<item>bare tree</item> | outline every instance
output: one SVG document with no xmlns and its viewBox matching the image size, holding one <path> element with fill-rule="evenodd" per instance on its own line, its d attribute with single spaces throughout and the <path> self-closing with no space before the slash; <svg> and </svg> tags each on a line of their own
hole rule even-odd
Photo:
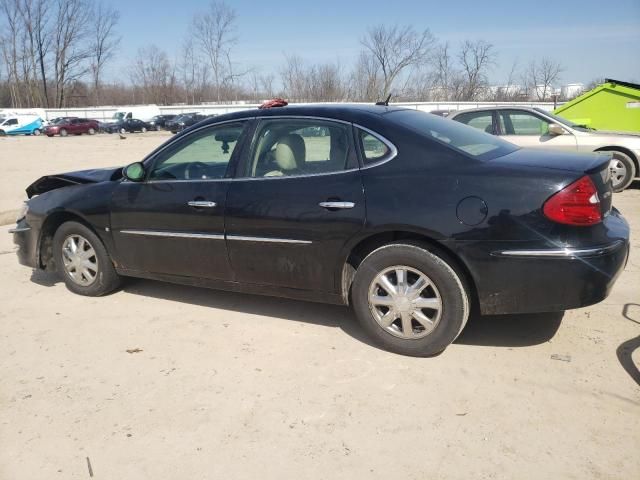
<svg viewBox="0 0 640 480">
<path fill-rule="evenodd" d="M 458 57 L 464 81 L 461 100 L 466 101 L 471 101 L 477 98 L 487 85 L 487 76 L 489 68 L 495 64 L 496 56 L 493 45 L 482 40 L 473 41 L 465 40 L 462 45 Z"/>
<path fill-rule="evenodd" d="M 2 30 L 7 32 L 2 37 L 2 52 L 7 71 L 7 78 L 12 106 L 17 107 L 23 106 L 20 85 L 21 76 L 19 71 L 19 67 L 22 59 L 22 41 L 23 39 L 19 7 L 18 3 L 14 0 L 0 0 L 0 9 L 4 16 L 5 24 Z"/>
<path fill-rule="evenodd" d="M 370 29 L 361 41 L 366 50 L 373 56 L 379 65 L 382 76 L 382 88 L 380 92 L 382 97 L 386 97 L 390 92 L 394 82 L 405 69 L 422 65 L 427 62 L 435 40 L 428 28 L 421 32 L 415 31 L 412 26 L 397 26 L 388 27 L 384 25 L 379 25 Z"/>
<path fill-rule="evenodd" d="M 46 58 L 50 45 L 50 33 L 48 28 L 49 14 L 49 3 L 45 0 L 17 0 L 16 4 L 20 13 L 25 39 L 24 61 L 29 63 L 29 77 L 23 79 L 27 85 L 28 93 L 33 103 L 49 106 L 49 100 L 46 70 Z"/>
<path fill-rule="evenodd" d="M 84 0 L 57 0 L 55 16 L 53 23 L 54 60 L 54 69 L 56 93 L 56 105 L 59 109 L 65 105 L 65 90 L 67 86 L 82 77 L 88 70 L 86 62 L 90 55 L 90 50 L 87 46 L 86 42 L 89 32 L 89 27 L 91 15 L 90 5 Z"/>
<path fill-rule="evenodd" d="M 141 87 L 142 103 L 154 103 L 167 104 L 172 102 L 176 97 L 176 78 L 174 69 L 170 62 L 166 53 L 153 44 L 149 46 L 139 49 L 135 60 L 132 66 L 131 77 L 135 85 Z"/>
<path fill-rule="evenodd" d="M 539 101 L 545 101 L 549 99 L 553 92 L 553 86 L 559 79 L 561 73 L 564 69 L 560 63 L 547 58 L 542 58 L 540 61 L 532 60 L 527 67 L 525 74 L 524 82 L 527 87 L 534 92 L 533 95 Z"/>
<path fill-rule="evenodd" d="M 196 15 L 193 20 L 193 27 L 194 37 L 201 50 L 208 60 L 213 75 L 216 100 L 221 101 L 221 90 L 224 83 L 234 79 L 231 60 L 231 50 L 237 42 L 236 31 L 236 14 L 235 10 L 222 1 L 213 1 L 207 11 Z"/>
<path fill-rule="evenodd" d="M 92 79 L 95 103 L 98 104 L 100 100 L 100 80 L 106 63 L 112 59 L 120 42 L 120 37 L 117 37 L 116 28 L 120 18 L 120 13 L 111 6 L 103 3 L 99 2 L 93 12 L 91 30 L 92 40 L 90 50 L 90 67 Z"/>
</svg>

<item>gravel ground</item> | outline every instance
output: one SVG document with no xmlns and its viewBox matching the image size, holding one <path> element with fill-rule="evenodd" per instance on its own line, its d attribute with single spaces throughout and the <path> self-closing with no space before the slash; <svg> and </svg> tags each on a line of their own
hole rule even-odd
<svg viewBox="0 0 640 480">
<path fill-rule="evenodd" d="M 0 479 L 130 479 L 252 479 L 314 478 L 351 479 L 502 478 L 535 479 L 640 478 L 640 288 L 639 241 L 634 238 L 631 260 L 610 297 L 597 306 L 556 314 L 472 318 L 462 336 L 443 355 L 428 359 L 406 358 L 376 349 L 363 337 L 348 308 L 132 280 L 119 292 L 99 299 L 72 295 L 53 275 L 18 266 L 7 227 L 0 227 Z M 2 182 L 0 211 L 21 197 L 20 190 L 41 174 L 135 161 L 168 137 L 159 133 L 119 140 L 117 136 L 1 139 L 0 149 L 11 154 Z M 614 197 L 614 203 L 625 215 L 636 232 L 640 227 L 640 184 Z"/>
</svg>

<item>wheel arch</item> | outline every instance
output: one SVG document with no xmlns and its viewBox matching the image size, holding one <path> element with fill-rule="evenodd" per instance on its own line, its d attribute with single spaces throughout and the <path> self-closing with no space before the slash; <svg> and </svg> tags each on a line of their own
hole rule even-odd
<svg viewBox="0 0 640 480">
<path fill-rule="evenodd" d="M 474 279 L 470 271 L 464 262 L 456 253 L 439 241 L 425 234 L 399 229 L 392 230 L 379 231 L 359 240 L 350 250 L 345 261 L 341 264 L 341 293 L 344 303 L 348 305 L 350 301 L 350 291 L 357 268 L 367 255 L 378 248 L 388 244 L 404 241 L 422 246 L 427 250 L 443 258 L 457 273 L 468 290 L 469 298 L 472 308 L 478 307 L 478 294 Z"/>
<path fill-rule="evenodd" d="M 58 228 L 64 223 L 70 221 L 74 221 L 80 223 L 89 229 L 100 238 L 100 236 L 93 226 L 81 215 L 75 212 L 64 210 L 56 210 L 47 215 L 40 230 L 40 235 L 37 248 L 38 256 L 37 260 L 40 267 L 46 270 L 55 268 L 53 252 L 53 238 Z"/>
</svg>

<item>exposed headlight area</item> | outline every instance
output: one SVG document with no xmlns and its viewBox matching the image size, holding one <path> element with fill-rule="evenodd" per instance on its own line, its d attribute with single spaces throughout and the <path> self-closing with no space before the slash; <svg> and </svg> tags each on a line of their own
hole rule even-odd
<svg viewBox="0 0 640 480">
<path fill-rule="evenodd" d="M 28 201 L 24 201 L 21 206 L 21 207 L 18 212 L 17 219 L 16 217 L 16 222 L 18 222 L 25 218 L 27 213 L 29 209 L 29 206 Z"/>
</svg>

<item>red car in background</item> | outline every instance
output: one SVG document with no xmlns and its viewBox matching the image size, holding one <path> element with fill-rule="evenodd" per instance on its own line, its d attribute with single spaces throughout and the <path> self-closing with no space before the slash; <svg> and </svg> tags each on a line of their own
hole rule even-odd
<svg viewBox="0 0 640 480">
<path fill-rule="evenodd" d="M 66 117 L 56 121 L 44 128 L 44 132 L 48 137 L 52 137 L 55 135 L 66 136 L 70 134 L 79 135 L 86 133 L 92 135 L 98 131 L 98 122 L 94 120 L 74 117 Z"/>
</svg>

